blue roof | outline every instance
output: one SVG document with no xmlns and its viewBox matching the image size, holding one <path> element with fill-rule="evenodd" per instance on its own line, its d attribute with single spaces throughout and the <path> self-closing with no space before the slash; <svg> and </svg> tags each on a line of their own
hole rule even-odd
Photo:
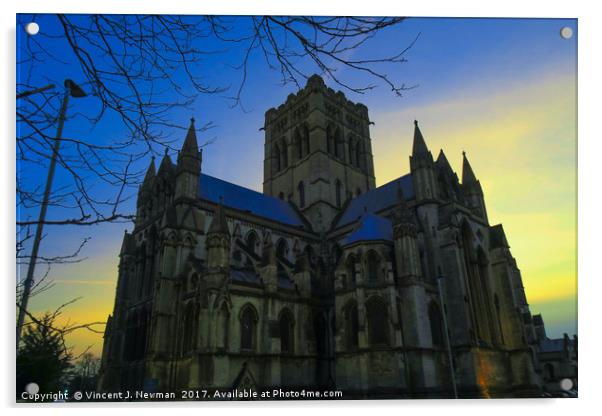
<svg viewBox="0 0 602 416">
<path fill-rule="evenodd" d="M 293 226 L 302 226 L 303 223 L 300 217 L 291 205 L 287 202 L 216 178 L 205 174 L 201 174 L 199 184 L 201 198 L 216 203 L 223 197 L 223 204 L 228 207 L 243 211 L 249 212 L 255 215 Z"/>
<path fill-rule="evenodd" d="M 564 351 L 564 338 L 558 338 L 556 339 L 545 339 L 541 340 L 539 345 L 541 352 L 560 352 Z M 572 340 L 569 339 L 569 345 L 572 346 Z"/>
<path fill-rule="evenodd" d="M 354 231 L 345 239 L 342 241 L 342 245 L 348 245 L 360 241 L 370 241 L 381 240 L 392 241 L 393 236 L 392 225 L 388 219 L 372 214 L 367 214 L 361 219 L 359 227 Z"/>
<path fill-rule="evenodd" d="M 401 177 L 379 187 L 365 193 L 353 199 L 337 223 L 337 228 L 356 221 L 365 213 L 374 214 L 398 203 L 398 189 L 401 188 L 405 200 L 415 198 L 411 174 L 407 174 Z"/>
</svg>

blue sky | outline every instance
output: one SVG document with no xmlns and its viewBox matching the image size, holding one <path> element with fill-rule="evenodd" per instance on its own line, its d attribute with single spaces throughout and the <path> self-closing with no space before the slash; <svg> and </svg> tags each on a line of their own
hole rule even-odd
<svg viewBox="0 0 602 416">
<path fill-rule="evenodd" d="M 452 165 L 460 173 L 461 150 L 466 150 L 477 175 L 483 184 L 492 224 L 503 222 L 519 266 L 534 313 L 543 312 L 550 336 L 576 332 L 576 255 L 575 246 L 576 104 L 577 26 L 575 20 L 541 19 L 477 19 L 409 18 L 399 26 L 378 35 L 370 43 L 354 52 L 353 57 L 368 57 L 403 49 L 419 34 L 418 42 L 406 54 L 407 62 L 401 65 L 382 67 L 392 78 L 414 88 L 398 98 L 384 84 L 364 95 L 345 91 L 347 98 L 367 104 L 373 122 L 372 133 L 377 185 L 409 172 L 408 159 L 414 118 L 419 119 L 427 143 L 435 155 L 443 147 Z M 261 190 L 263 150 L 263 116 L 268 108 L 279 105 L 296 89 L 293 85 L 281 86 L 279 74 L 267 68 L 259 53 L 251 58 L 242 107 L 232 107 L 225 94 L 200 96 L 189 110 L 175 110 L 171 116 L 173 123 L 185 128 L 193 115 L 199 124 L 211 121 L 216 127 L 200 135 L 200 139 L 217 139 L 204 150 L 203 172 L 257 190 Z M 45 253 L 65 251 L 77 246 L 81 237 L 93 237 L 84 251 L 86 262 L 53 268 L 51 275 L 57 282 L 52 291 L 34 300 L 35 310 L 44 310 L 76 296 L 84 298 L 70 309 L 76 318 L 105 320 L 112 307 L 118 252 L 125 224 L 107 224 L 97 227 L 60 229 L 49 227 L 42 248 Z M 82 116 L 67 121 L 65 137 L 83 137 L 94 142 L 104 142 L 124 135 L 125 131 L 114 115 L 108 114 L 95 126 L 90 126 Z M 242 50 L 234 48 L 213 56 L 199 68 L 209 79 L 223 85 L 236 85 L 242 74 L 231 66 L 240 62 Z M 68 64 L 50 66 L 34 73 L 30 83 L 39 86 L 68 76 L 77 81 L 80 74 Z M 99 106 L 94 96 L 72 102 L 69 112 L 93 113 Z M 351 70 L 342 68 L 337 73 L 348 82 L 363 84 L 374 81 Z M 44 32 L 57 30 L 56 19 L 51 15 L 38 15 L 36 19 Z M 45 169 L 29 167 L 22 174 L 33 184 L 45 178 Z M 43 40 L 45 46 L 54 52 L 64 50 L 62 39 Z M 576 36 L 568 41 L 558 35 L 562 26 L 570 26 Z M 75 343 L 94 342 L 99 345 L 98 337 L 83 334 Z M 27 35 L 19 28 L 17 52 L 23 46 Z M 181 142 L 185 132 L 174 129 L 168 133 Z M 67 176 L 59 170 L 56 180 L 59 185 Z M 24 66 L 18 69 L 18 77 L 28 72 Z M 20 16 L 17 21 L 28 22 L 32 17 Z M 232 17 L 238 28 L 244 28 L 239 19 Z M 339 88 L 327 79 L 329 86 Z"/>
</svg>

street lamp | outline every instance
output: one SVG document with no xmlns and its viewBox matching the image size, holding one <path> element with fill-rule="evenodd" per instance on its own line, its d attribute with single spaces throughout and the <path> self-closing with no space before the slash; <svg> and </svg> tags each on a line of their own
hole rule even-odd
<svg viewBox="0 0 602 416">
<path fill-rule="evenodd" d="M 56 85 L 52 84 L 49 84 L 49 85 L 20 93 L 16 95 L 16 99 L 21 99 L 35 94 L 43 92 L 50 89 L 54 89 Z"/>
<path fill-rule="evenodd" d="M 16 348 L 18 353 L 22 329 L 24 322 L 32 285 L 34 280 L 34 273 L 41 239 L 48 206 L 48 202 L 52 186 L 56 165 L 57 156 L 59 151 L 69 97 L 78 98 L 86 97 L 86 94 L 80 86 L 70 79 L 66 79 L 64 82 L 65 91 L 59 115 L 57 131 L 53 147 L 44 194 L 41 206 L 29 264 L 26 278 L 23 284 L 23 290 L 19 306 L 19 311 L 16 332 Z M 35 90 L 29 94 L 25 93 L 26 96 L 39 91 Z M 17 98 L 22 98 L 23 94 Z"/>
</svg>

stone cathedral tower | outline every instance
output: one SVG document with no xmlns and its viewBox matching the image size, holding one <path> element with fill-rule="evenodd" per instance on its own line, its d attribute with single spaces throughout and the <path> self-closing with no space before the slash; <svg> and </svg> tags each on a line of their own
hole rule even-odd
<svg viewBox="0 0 602 416">
<path fill-rule="evenodd" d="M 298 391 L 337 390 L 343 395 L 332 398 L 516 397 L 539 396 L 541 367 L 537 359 L 539 340 L 529 308 L 520 272 L 501 224 L 489 224 L 483 190 L 473 168 L 464 155 L 461 183 L 442 150 L 435 160 L 416 121 L 413 138 L 408 136 L 409 172 L 376 188 L 367 108 L 330 89 L 319 76 L 312 76 L 303 90 L 289 96 L 284 105 L 266 111 L 263 194 L 214 177 L 204 171 L 193 119 L 174 164 L 167 153 L 157 165 L 151 160 L 137 197 L 137 214 L 133 229 L 123 235 L 114 308 L 107 321 L 98 391 L 142 390 L 149 392 L 268 390 Z"/>
<path fill-rule="evenodd" d="M 310 222 L 315 231 L 324 231 L 330 228 L 332 220 L 352 198 L 375 188 L 375 181 L 367 107 L 347 100 L 343 94 L 326 87 L 322 78 L 314 75 L 310 77 L 306 86 L 296 94 L 291 94 L 283 105 L 268 110 L 265 115 L 265 130 L 264 193 L 294 202 Z"/>
</svg>

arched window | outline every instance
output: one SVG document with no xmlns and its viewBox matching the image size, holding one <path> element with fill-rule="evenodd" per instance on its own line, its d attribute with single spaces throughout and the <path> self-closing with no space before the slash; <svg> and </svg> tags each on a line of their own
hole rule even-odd
<svg viewBox="0 0 602 416">
<path fill-rule="evenodd" d="M 283 260 L 287 260 L 288 252 L 288 244 L 286 240 L 282 238 L 281 238 L 277 241 L 276 248 L 276 254 L 277 258 Z M 281 262 L 278 262 L 278 270 L 280 271 L 284 271 L 283 267 Z"/>
<path fill-rule="evenodd" d="M 185 354 L 193 350 L 194 346 L 194 335 L 196 332 L 194 311 L 195 313 L 194 305 L 192 302 L 188 302 L 184 309 L 184 315 L 183 324 L 181 328 L 182 349 L 181 350 L 183 354 Z"/>
<path fill-rule="evenodd" d="M 287 167 L 288 165 L 288 152 L 287 145 L 285 139 L 282 139 L 281 144 L 281 168 L 283 169 Z"/>
<path fill-rule="evenodd" d="M 340 181 L 340 180 L 337 179 L 335 187 L 336 187 L 336 205 L 337 207 L 341 207 L 341 203 L 342 197 L 341 198 L 342 189 L 342 185 Z"/>
<path fill-rule="evenodd" d="M 281 152 L 279 146 L 275 143 L 273 150 L 274 170 L 274 172 L 279 172 L 281 168 Z"/>
<path fill-rule="evenodd" d="M 355 269 L 356 265 L 356 260 L 355 255 L 351 254 L 347 257 L 346 264 L 347 282 L 349 286 L 354 287 L 356 283 L 356 273 Z"/>
<path fill-rule="evenodd" d="M 304 184 L 302 180 L 298 185 L 299 201 L 299 205 L 302 209 L 305 205 L 305 195 Z"/>
<path fill-rule="evenodd" d="M 337 127 L 335 131 L 334 142 L 335 146 L 334 150 L 335 154 L 335 157 L 339 158 L 343 158 L 344 157 L 343 152 L 343 141 L 341 135 L 341 131 L 339 127 Z"/>
<path fill-rule="evenodd" d="M 216 324 L 216 347 L 222 349 L 226 349 L 228 344 L 229 326 L 229 312 L 226 303 L 223 303 L 220 309 L 219 308 Z"/>
<path fill-rule="evenodd" d="M 358 143 L 356 143 L 355 150 L 356 155 L 355 156 L 356 166 L 360 168 L 363 168 L 362 157 L 362 152 L 361 145 L 358 141 Z"/>
<path fill-rule="evenodd" d="M 309 154 L 310 153 L 310 149 L 309 130 L 306 124 L 302 128 L 302 139 L 303 155 L 305 156 Z"/>
<path fill-rule="evenodd" d="M 428 313 L 429 313 L 429 319 L 433 346 L 442 347 L 444 346 L 444 338 L 442 321 L 442 317 L 439 308 L 435 303 L 436 302 L 431 302 Z"/>
<path fill-rule="evenodd" d="M 359 334 L 358 313 L 357 306 L 355 302 L 351 301 L 344 309 L 345 325 L 345 338 L 348 349 L 353 349 L 358 347 Z"/>
<path fill-rule="evenodd" d="M 294 134 L 294 146 L 296 150 L 297 158 L 298 159 L 299 159 L 303 158 L 304 154 L 303 153 L 303 145 L 301 136 L 299 132 L 298 128 L 296 128 Z"/>
<path fill-rule="evenodd" d="M 288 244 L 286 240 L 282 238 L 280 238 L 277 243 L 277 247 L 276 252 L 277 256 L 283 259 L 287 259 L 288 249 Z"/>
<path fill-rule="evenodd" d="M 245 239 L 246 241 L 246 247 L 248 251 L 252 255 L 257 255 L 257 250 L 256 252 L 257 246 L 258 238 L 257 234 L 253 231 L 250 231 L 247 235 Z M 247 265 L 251 265 L 253 263 L 252 262 L 251 258 L 247 257 L 247 262 L 246 260 Z"/>
<path fill-rule="evenodd" d="M 387 309 L 385 304 L 379 297 L 372 297 L 367 302 L 366 307 L 369 341 L 371 345 L 384 345 L 388 344 L 388 318 Z"/>
<path fill-rule="evenodd" d="M 367 254 L 366 260 L 367 272 L 367 277 L 368 281 L 373 283 L 378 281 L 379 258 L 375 251 L 371 250 Z"/>
<path fill-rule="evenodd" d="M 243 308 L 240 319 L 241 343 L 241 350 L 250 351 L 254 350 L 256 341 L 256 332 L 257 316 L 253 307 L 248 305 Z"/>
<path fill-rule="evenodd" d="M 327 127 L 327 151 L 329 154 L 333 154 L 335 146 L 334 129 L 333 127 L 330 123 Z"/>
<path fill-rule="evenodd" d="M 281 353 L 286 354 L 294 353 L 293 352 L 294 345 L 293 316 L 289 309 L 284 309 L 280 315 L 279 321 L 280 343 L 280 349 Z"/>
<path fill-rule="evenodd" d="M 349 149 L 348 148 L 349 154 L 349 163 L 350 165 L 354 165 L 356 164 L 355 157 L 355 140 L 350 135 L 348 143 Z"/>
</svg>

